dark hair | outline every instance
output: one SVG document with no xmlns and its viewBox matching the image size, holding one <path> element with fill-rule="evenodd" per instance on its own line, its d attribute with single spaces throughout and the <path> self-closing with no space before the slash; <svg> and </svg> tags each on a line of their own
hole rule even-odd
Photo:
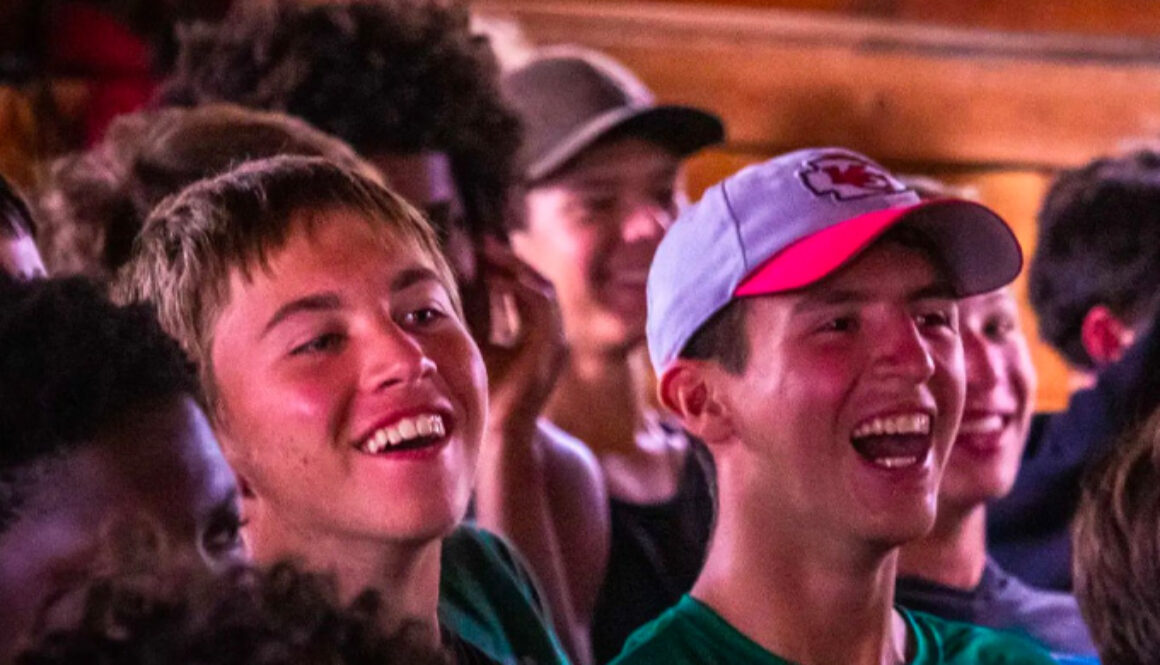
<svg viewBox="0 0 1160 665">
<path fill-rule="evenodd" d="M 507 215 L 509 189 L 516 182 L 514 160 L 520 139 L 518 122 L 501 101 L 498 85 L 498 68 L 486 38 L 471 32 L 467 6 L 459 0 L 416 2 L 412 0 L 342 0 L 320 3 L 297 0 L 271 0 L 263 3 L 239 2 L 221 25 L 194 25 L 181 36 L 181 51 L 173 76 L 163 85 L 160 102 L 187 106 L 218 100 L 290 113 L 346 141 L 367 158 L 382 153 L 410 154 L 431 151 L 448 153 L 474 231 L 500 230 Z"/>
<path fill-rule="evenodd" d="M 1038 239 L 1029 270 L 1029 297 L 1037 316 L 1040 335 L 1075 365 L 1085 368 L 1094 366 L 1081 341 L 1082 322 L 1092 307 L 1102 304 L 1131 324 L 1150 314 L 1159 291 L 1155 277 L 1160 271 L 1160 153 L 1143 151 L 1121 157 L 1098 159 L 1081 168 L 1062 173 L 1050 188 L 1038 216 Z"/>
<path fill-rule="evenodd" d="M 1159 411 L 1135 434 L 1126 439 L 1090 470 L 1083 480 L 1081 497 L 1073 527 L 1075 593 L 1104 665 L 1151 665 L 1160 651 L 1160 415 Z"/>
<path fill-rule="evenodd" d="M 139 665 L 196 663 L 200 665 L 297 665 L 303 663 L 325 663 L 333 665 L 451 665 L 446 653 L 422 645 L 416 625 L 410 624 L 390 635 L 379 626 L 384 607 L 380 594 L 367 590 L 346 607 L 340 606 L 331 579 L 302 572 L 284 562 L 264 571 L 242 569 L 214 579 L 191 571 L 130 572 L 98 580 L 89 585 L 82 618 L 76 625 L 50 632 L 15 660 L 16 665 L 68 665 L 96 663 Z"/>
<path fill-rule="evenodd" d="M 748 338 L 745 331 L 746 309 L 745 298 L 737 298 L 713 315 L 690 339 L 680 354 L 680 357 L 696 360 L 710 360 L 718 362 L 725 370 L 733 374 L 742 374 L 748 364 L 749 350 Z"/>
<path fill-rule="evenodd" d="M 5 178 L 0 174 L 0 238 L 18 238 L 24 236 L 36 236 L 36 228 L 32 215 L 26 203 Z"/>
<path fill-rule="evenodd" d="M 104 426 L 141 405 L 180 395 L 198 396 L 195 380 L 177 344 L 163 333 L 150 309 L 141 306 L 119 307 L 107 301 L 96 286 L 80 278 L 18 282 L 0 279 L 0 518 L 0 533 L 14 518 L 21 494 L 16 479 L 21 469 L 89 442 Z"/>
<path fill-rule="evenodd" d="M 378 172 L 360 159 L 350 147 L 301 121 L 281 114 L 265 113 L 219 103 L 192 109 L 163 109 L 128 114 L 115 120 L 100 143 L 88 150 L 55 160 L 36 201 L 43 228 L 39 240 L 47 266 L 55 274 L 80 274 L 108 282 L 130 256 L 133 243 L 150 211 L 165 197 L 174 194 L 192 182 L 230 170 L 241 162 L 283 154 L 319 156 L 378 180 Z"/>
<path fill-rule="evenodd" d="M 121 301 L 151 301 L 165 330 L 179 342 L 195 364 L 214 419 L 220 414 L 211 355 L 214 324 L 228 301 L 228 281 L 235 270 L 248 277 L 297 230 L 325 222 L 318 213 L 339 210 L 354 211 L 385 244 L 398 243 L 414 248 L 431 262 L 431 266 L 449 293 L 456 312 L 462 320 L 462 310 L 453 276 L 430 226 L 414 208 L 375 181 L 321 158 L 286 156 L 248 162 L 227 173 L 196 183 L 159 205 L 142 228 L 134 256 L 122 272 L 114 290 Z"/>
</svg>

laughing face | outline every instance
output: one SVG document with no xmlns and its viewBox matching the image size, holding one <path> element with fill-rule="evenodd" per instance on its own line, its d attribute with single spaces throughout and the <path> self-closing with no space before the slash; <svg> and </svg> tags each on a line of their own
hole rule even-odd
<svg viewBox="0 0 1160 665">
<path fill-rule="evenodd" d="M 260 538 L 270 524 L 299 538 L 365 539 L 409 543 L 429 541 L 447 533 L 463 517 L 471 490 L 486 397 L 486 379 L 480 355 L 453 306 L 449 289 L 424 253 L 404 241 L 387 242 L 358 213 L 343 210 L 316 213 L 313 227 L 302 224 L 269 259 L 268 267 L 232 276 L 228 301 L 215 325 L 212 358 L 221 407 L 219 430 L 227 455 L 243 481 L 248 516 L 254 520 L 254 551 L 259 560 L 280 554 Z"/>
<path fill-rule="evenodd" d="M 1007 288 L 962 300 L 959 304 L 967 381 L 966 402 L 963 418 L 947 467 L 940 492 L 940 502 L 967 508 L 1004 496 L 1013 486 L 1019 467 L 1032 412 L 1032 396 L 1035 392 L 1036 376 L 1025 337 L 1021 329 L 1017 304 Z"/>
<path fill-rule="evenodd" d="M 643 342 L 646 313 L 646 284 L 649 265 L 665 228 L 676 212 L 679 159 L 654 143 L 636 138 L 624 138 L 587 149 L 563 175 L 531 189 L 526 197 L 527 227 L 511 234 L 513 246 L 522 259 L 552 282 L 556 292 L 568 341 L 575 348 L 604 350 L 630 348 Z"/>
<path fill-rule="evenodd" d="M 825 281 L 797 292 L 752 298 L 747 303 L 746 330 L 751 355 L 744 373 L 727 380 L 723 390 L 741 457 L 734 468 L 743 469 L 748 495 L 768 504 L 767 514 L 777 515 L 787 529 L 841 543 L 872 543 L 890 548 L 924 535 L 933 524 L 939 479 L 963 405 L 963 359 L 956 305 L 943 281 L 923 252 L 883 240 Z"/>
</svg>

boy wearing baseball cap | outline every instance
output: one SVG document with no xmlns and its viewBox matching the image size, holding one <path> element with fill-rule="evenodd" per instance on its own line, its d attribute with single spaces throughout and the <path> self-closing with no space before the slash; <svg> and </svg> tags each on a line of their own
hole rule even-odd
<svg viewBox="0 0 1160 665">
<path fill-rule="evenodd" d="M 956 299 L 996 289 L 1012 280 L 1021 267 L 1021 251 L 1011 231 L 994 213 L 977 204 L 956 200 L 926 202 L 871 160 L 849 150 L 829 148 L 797 151 L 742 171 L 714 187 L 670 229 L 657 252 L 648 279 L 648 347 L 660 379 L 660 398 L 690 432 L 707 442 L 717 466 L 720 507 L 707 561 L 689 596 L 633 636 L 617 661 L 619 665 L 701 663 L 829 664 L 1052 663 L 1047 653 L 1018 638 L 893 607 L 893 589 L 899 545 L 924 535 L 933 525 L 939 479 L 964 406 L 964 373 Z"/>
<path fill-rule="evenodd" d="M 576 47 L 555 47 L 538 51 L 530 61 L 502 77 L 503 92 L 524 123 L 525 138 L 517 161 L 525 184 L 523 216 L 512 216 L 510 235 L 514 251 L 553 285 L 569 352 L 553 391 L 545 399 L 541 429 L 562 442 L 574 438 L 589 448 L 599 462 L 604 496 L 582 507 L 567 477 L 550 471 L 557 465 L 548 460 L 553 525 L 559 534 L 560 569 L 567 574 L 570 608 L 575 624 L 589 635 L 594 662 L 602 665 L 616 656 L 634 630 L 655 618 L 691 588 L 703 563 L 712 521 L 711 477 L 701 448 L 650 405 L 647 366 L 643 360 L 646 314 L 645 283 L 651 259 L 683 196 L 680 185 L 681 160 L 723 139 L 723 126 L 716 116 L 700 109 L 660 103 L 631 71 L 604 54 Z"/>
</svg>

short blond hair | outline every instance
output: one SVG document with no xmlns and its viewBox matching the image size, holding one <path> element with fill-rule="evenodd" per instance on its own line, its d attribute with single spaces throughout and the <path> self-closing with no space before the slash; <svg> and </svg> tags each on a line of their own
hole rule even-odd
<svg viewBox="0 0 1160 665">
<path fill-rule="evenodd" d="M 429 260 L 437 276 L 448 289 L 457 315 L 462 319 L 462 309 L 452 272 L 430 226 L 420 213 L 393 192 L 365 176 L 320 158 L 282 156 L 249 162 L 222 175 L 193 184 L 179 194 L 162 202 L 144 224 L 133 256 L 120 275 L 113 294 L 121 301 L 151 301 L 165 330 L 179 342 L 194 363 L 214 419 L 221 417 L 211 358 L 214 325 L 229 300 L 229 281 L 235 270 L 248 278 L 254 269 L 268 265 L 269 255 L 282 247 L 295 230 L 322 224 L 323 212 L 345 210 L 357 213 L 387 245 L 413 247 Z"/>
</svg>

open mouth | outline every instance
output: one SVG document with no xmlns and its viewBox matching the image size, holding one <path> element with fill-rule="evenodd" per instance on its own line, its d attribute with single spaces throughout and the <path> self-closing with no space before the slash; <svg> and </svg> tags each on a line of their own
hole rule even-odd
<svg viewBox="0 0 1160 665">
<path fill-rule="evenodd" d="M 446 438 L 446 428 L 443 415 L 430 413 L 401 418 L 395 422 L 377 429 L 357 444 L 358 449 L 366 454 L 383 455 L 420 450 L 438 445 Z"/>
<path fill-rule="evenodd" d="M 931 434 L 932 417 L 926 413 L 915 412 L 886 416 L 878 416 L 865 420 L 856 427 L 851 436 L 851 443 L 861 457 L 876 467 L 889 470 L 906 469 L 922 465 L 926 460 L 932 447 Z"/>
<path fill-rule="evenodd" d="M 968 449 L 977 453 L 990 453 L 998 450 L 1001 445 L 1001 437 L 1010 422 L 1011 416 L 1005 414 L 992 412 L 967 412 L 961 421 L 955 441 L 955 448 L 960 449 Z"/>
</svg>

